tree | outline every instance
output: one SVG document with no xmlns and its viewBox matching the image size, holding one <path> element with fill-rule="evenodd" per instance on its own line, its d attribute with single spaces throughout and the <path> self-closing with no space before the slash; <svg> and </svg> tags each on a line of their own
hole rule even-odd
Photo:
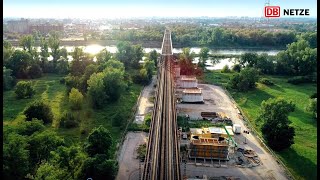
<svg viewBox="0 0 320 180">
<path fill-rule="evenodd" d="M 24 51 L 28 51 L 30 54 L 32 51 L 32 49 L 34 45 L 34 39 L 32 35 L 24 35 L 26 36 L 22 36 L 20 40 L 19 45 L 22 46 Z"/>
<path fill-rule="evenodd" d="M 259 79 L 257 70 L 256 70 L 252 68 L 246 68 L 242 70 L 239 73 L 235 75 L 230 79 L 228 83 L 228 87 L 235 89 L 239 91 L 247 91 L 251 89 L 255 88 L 255 84 L 258 80 Z"/>
<path fill-rule="evenodd" d="M 60 46 L 60 42 L 59 33 L 55 31 L 51 32 L 50 31 L 49 41 L 48 39 L 49 46 L 51 50 L 51 54 L 53 58 L 54 69 L 56 67 L 56 63 L 57 61 L 60 57 L 60 52 L 59 48 Z"/>
<path fill-rule="evenodd" d="M 3 40 L 3 64 L 6 66 L 14 51 L 14 49 L 11 44 L 10 42 Z"/>
<path fill-rule="evenodd" d="M 25 176 L 29 171 L 30 166 L 29 161 L 29 153 L 27 139 L 25 136 L 19 135 L 15 133 L 8 133 L 10 134 L 5 133 L 3 137 L 3 178 L 6 179 L 23 179 Z"/>
<path fill-rule="evenodd" d="M 65 179 L 69 179 L 68 178 L 72 179 L 76 179 L 76 177 L 81 170 L 82 167 L 84 163 L 87 158 L 87 156 L 82 150 L 79 146 L 71 145 L 73 146 L 68 147 L 60 146 L 54 151 L 51 152 L 50 157 L 50 163 L 53 164 L 57 165 L 60 169 L 65 169 L 68 173 L 67 178 L 63 178 Z"/>
<path fill-rule="evenodd" d="M 15 79 L 11 76 L 12 72 L 12 70 L 11 69 L 7 69 L 4 65 L 3 67 L 3 89 L 4 91 L 12 89 L 12 87 L 13 87 L 15 83 Z"/>
<path fill-rule="evenodd" d="M 117 44 L 117 52 L 115 57 L 117 59 L 123 63 L 126 69 L 130 68 L 134 68 L 135 69 L 139 68 L 139 62 L 142 58 L 144 53 L 143 52 L 143 47 L 142 49 L 141 45 L 131 45 L 130 43 L 126 42 L 121 42 Z"/>
<path fill-rule="evenodd" d="M 258 54 L 256 53 L 245 53 L 241 55 L 240 58 L 239 63 L 242 67 L 246 67 L 246 66 L 250 67 L 254 67 L 256 65 L 258 58 Z"/>
<path fill-rule="evenodd" d="M 87 159 L 85 162 L 80 175 L 79 174 L 78 179 L 86 179 L 90 178 L 98 180 L 111 179 L 115 179 L 117 172 L 117 162 L 114 160 L 108 160 L 106 155 L 102 154 L 99 154 L 95 156 Z"/>
<path fill-rule="evenodd" d="M 37 64 L 32 64 L 32 65 L 28 67 L 28 76 L 33 79 L 36 78 L 38 78 L 42 76 L 42 71 L 41 67 Z"/>
<path fill-rule="evenodd" d="M 205 67 L 205 63 L 207 59 L 208 61 L 209 55 L 209 50 L 210 52 L 209 48 L 205 47 L 203 48 L 201 48 L 199 55 L 199 61 L 198 66 L 202 67 L 203 68 Z"/>
<path fill-rule="evenodd" d="M 241 67 L 240 64 L 234 64 L 232 68 L 232 71 L 236 72 L 240 72 L 241 71 Z"/>
<path fill-rule="evenodd" d="M 45 123 L 43 124 L 51 123 L 53 119 L 53 114 L 51 110 L 50 106 L 42 101 L 36 101 L 32 103 L 24 110 L 24 115 L 26 116 L 26 120 L 29 121 L 30 121 L 34 118 L 36 118 L 43 121 Z"/>
<path fill-rule="evenodd" d="M 138 69 L 140 65 L 139 63 L 140 59 L 141 61 L 144 54 L 143 49 L 141 45 L 134 45 L 133 48 L 134 55 L 132 60 L 131 63 L 131 67 L 136 68 L 134 69 Z"/>
<path fill-rule="evenodd" d="M 66 47 L 62 48 L 59 50 L 59 54 L 60 58 L 62 57 L 67 60 L 68 59 L 67 55 L 68 57 L 68 53 L 66 48 L 64 48 Z"/>
<path fill-rule="evenodd" d="M 26 136 L 31 136 L 33 133 L 38 132 L 42 132 L 45 128 L 44 124 L 43 126 L 43 121 L 39 120 L 35 118 L 31 120 L 33 121 L 24 121 L 17 126 L 16 128 L 16 132 L 21 135 Z"/>
<path fill-rule="evenodd" d="M 150 82 L 152 78 L 154 67 L 154 62 L 148 59 L 145 59 L 145 61 L 143 67 L 145 70 L 146 68 L 147 74 L 148 82 Z"/>
<path fill-rule="evenodd" d="M 57 166 L 47 162 L 44 162 L 40 164 L 36 171 L 34 179 L 37 180 L 47 180 L 64 179 L 68 179 L 65 177 L 68 177 L 68 171 L 65 170 L 58 167 Z"/>
<path fill-rule="evenodd" d="M 28 76 L 28 68 L 32 63 L 32 57 L 28 52 L 17 50 L 15 50 L 6 66 L 8 68 L 12 70 L 12 74 L 17 78 L 27 78 Z"/>
<path fill-rule="evenodd" d="M 57 62 L 56 71 L 59 73 L 57 74 L 62 74 L 64 75 L 68 73 L 69 71 L 69 62 L 65 58 L 61 56 L 61 58 L 57 60 Z"/>
<path fill-rule="evenodd" d="M 179 60 L 184 60 L 192 62 L 195 55 L 195 53 L 193 52 L 191 52 L 190 48 L 183 48 L 179 58 L 181 59 Z"/>
<path fill-rule="evenodd" d="M 16 86 L 15 89 L 15 93 L 18 99 L 27 98 L 31 98 L 35 93 L 35 91 L 30 81 L 19 81 Z"/>
<path fill-rule="evenodd" d="M 262 54 L 258 55 L 258 57 L 257 61 L 255 65 L 255 69 L 256 68 L 261 72 L 265 74 L 272 74 L 274 73 L 274 69 L 275 67 L 273 62 L 274 60 L 275 59 L 269 56 L 267 55 L 269 54 L 263 53 Z"/>
<path fill-rule="evenodd" d="M 149 59 L 154 62 L 154 65 L 157 66 L 158 61 L 157 63 L 158 54 L 156 50 L 152 50 L 149 54 Z"/>
<path fill-rule="evenodd" d="M 83 96 L 77 89 L 73 88 L 72 88 L 70 93 L 69 94 L 69 102 L 71 106 L 71 109 L 74 110 L 80 110 L 82 107 L 83 100 Z"/>
<path fill-rule="evenodd" d="M 106 100 L 108 98 L 104 90 L 105 88 L 104 82 L 103 77 L 104 79 L 104 73 L 100 72 L 102 73 L 94 73 L 89 77 L 91 78 L 87 81 L 88 87 L 88 94 L 92 102 L 92 104 L 94 108 L 101 108 L 103 104 Z"/>
<path fill-rule="evenodd" d="M 92 157 L 98 154 L 104 154 L 108 156 L 106 157 L 110 157 L 110 156 L 109 152 L 113 142 L 113 140 L 109 131 L 102 126 L 97 127 L 99 128 L 94 128 L 90 134 L 89 135 L 85 143 L 85 150 L 88 154 L 91 158 Z"/>
<path fill-rule="evenodd" d="M 316 119 L 317 117 L 317 98 L 314 98 L 309 100 L 309 104 L 307 105 L 306 110 L 314 114 L 313 115 Z"/>
<path fill-rule="evenodd" d="M 41 37 L 40 40 L 40 46 L 41 50 L 40 55 L 41 66 L 44 72 L 47 72 L 47 69 L 45 68 L 47 63 L 48 63 L 49 52 L 48 47 L 49 49 L 48 41 L 43 37 Z"/>
<path fill-rule="evenodd" d="M 230 73 L 232 71 L 230 70 L 228 65 L 226 65 L 222 68 L 221 73 Z"/>
<path fill-rule="evenodd" d="M 96 55 L 98 65 L 99 64 L 103 64 L 107 62 L 111 59 L 111 54 L 108 50 L 104 49 L 102 50 Z"/>
<path fill-rule="evenodd" d="M 70 70 L 71 75 L 74 76 L 82 76 L 84 73 L 86 66 L 94 62 L 92 61 L 90 61 L 89 58 L 88 54 L 84 53 L 83 49 L 81 48 L 76 47 L 74 50 L 74 52 L 72 54 L 73 59 L 71 63 Z"/>
<path fill-rule="evenodd" d="M 273 149 L 277 151 L 280 151 L 289 147 L 294 143 L 294 138 L 295 132 L 293 127 L 289 126 L 291 122 L 288 118 L 289 113 L 294 111 L 295 106 L 292 102 L 288 102 L 281 98 L 271 99 L 271 98 L 261 103 L 261 112 L 258 120 L 263 122 L 261 130 L 263 134 L 264 139 L 266 140 L 268 145 Z"/>
<path fill-rule="evenodd" d="M 302 39 L 292 43 L 287 46 L 287 50 L 279 52 L 277 55 L 276 71 L 278 74 L 293 75 L 308 75 L 313 73 L 316 72 L 317 68 L 316 64 L 317 62 L 317 52 L 316 48 L 312 49 L 307 41 L 306 41 Z"/>
<path fill-rule="evenodd" d="M 80 80 L 81 82 L 81 87 L 80 91 L 84 93 L 87 92 L 88 85 L 87 82 L 90 78 L 90 76 L 94 73 L 98 71 L 98 66 L 93 64 L 88 65 L 85 69 L 85 71 Z"/>
<path fill-rule="evenodd" d="M 131 65 L 132 56 L 133 58 L 134 56 L 134 51 L 132 45 L 127 42 L 121 42 L 117 44 L 117 46 L 116 59 L 120 60 L 124 65 L 127 70 Z"/>
<path fill-rule="evenodd" d="M 37 164 L 42 162 L 43 161 L 48 161 L 50 156 L 50 152 L 55 150 L 60 146 L 64 146 L 65 144 L 64 139 L 63 139 L 56 134 L 56 132 L 49 130 L 47 130 L 40 133 L 35 133 L 29 137 L 29 145 L 30 157 L 31 163 L 33 167 Z"/>
<path fill-rule="evenodd" d="M 106 68 L 103 72 L 104 78 L 103 76 L 104 88 L 105 88 L 104 90 L 107 96 L 107 99 L 110 101 L 117 101 L 120 97 L 121 93 L 125 90 L 126 86 L 127 86 L 124 80 L 124 71 L 120 70 L 122 69 L 110 68 Z"/>
</svg>

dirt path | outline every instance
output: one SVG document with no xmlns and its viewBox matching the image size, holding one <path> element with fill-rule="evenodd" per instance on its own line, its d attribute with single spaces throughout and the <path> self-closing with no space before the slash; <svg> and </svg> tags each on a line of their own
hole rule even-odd
<svg viewBox="0 0 320 180">
<path fill-rule="evenodd" d="M 284 179 L 288 179 L 282 166 L 280 166 L 270 153 L 260 146 L 260 142 L 257 138 L 250 133 L 245 135 L 247 139 L 246 140 L 247 144 L 243 144 L 245 138 L 243 132 L 239 135 L 235 135 L 236 142 L 239 142 L 238 147 L 243 148 L 249 149 L 253 149 L 258 155 L 262 163 L 262 165 L 243 171 L 243 173 L 252 172 L 251 171 L 263 179 L 275 179 L 279 180 Z M 232 119 L 234 124 L 240 124 L 242 131 L 247 129 L 242 119 L 240 119 L 238 115 L 237 110 L 229 97 L 221 87 L 213 85 L 205 85 L 210 88 L 216 96 L 220 96 L 221 99 L 223 99 L 223 103 L 219 104 L 222 106 L 221 109 L 228 109 L 230 114 L 230 118 Z M 249 176 L 253 174 L 250 173 Z"/>
<path fill-rule="evenodd" d="M 128 132 L 126 136 L 125 140 L 121 149 L 121 153 L 118 159 L 119 165 L 119 170 L 117 175 L 116 180 L 128 180 L 132 179 L 131 176 L 136 176 L 138 172 L 139 168 L 139 160 L 135 157 L 137 157 L 137 154 L 136 149 L 140 146 L 138 145 L 142 144 L 146 142 L 147 133 L 143 132 Z"/>
<path fill-rule="evenodd" d="M 148 109 L 152 108 L 153 107 L 153 103 L 149 101 L 149 97 L 151 97 L 151 94 L 154 89 L 153 85 L 154 85 L 156 77 L 154 76 L 153 75 L 152 81 L 147 87 L 146 85 L 142 91 L 142 92 L 139 103 L 137 113 L 136 115 L 142 115 L 148 113 Z"/>
</svg>

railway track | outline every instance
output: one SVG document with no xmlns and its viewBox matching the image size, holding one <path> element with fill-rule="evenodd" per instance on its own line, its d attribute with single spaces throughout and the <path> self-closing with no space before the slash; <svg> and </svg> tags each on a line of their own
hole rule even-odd
<svg viewBox="0 0 320 180">
<path fill-rule="evenodd" d="M 174 85 L 172 70 L 172 50 L 171 31 L 166 30 L 163 37 L 161 57 L 158 64 L 157 85 L 157 89 L 155 94 L 154 109 L 153 109 L 151 125 L 149 133 L 149 137 L 146 156 L 143 171 L 142 180 L 181 180 L 180 166 L 179 161 L 180 160 L 179 153 L 178 137 L 176 115 L 176 110 L 174 92 Z"/>
</svg>

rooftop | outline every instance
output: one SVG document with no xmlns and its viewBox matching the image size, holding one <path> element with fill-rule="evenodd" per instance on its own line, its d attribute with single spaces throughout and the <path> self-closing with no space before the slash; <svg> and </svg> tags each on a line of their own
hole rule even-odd
<svg viewBox="0 0 320 180">
<path fill-rule="evenodd" d="M 202 94 L 202 93 L 201 89 L 197 88 L 193 88 L 195 89 L 184 89 L 183 92 L 185 94 Z"/>
<path fill-rule="evenodd" d="M 197 80 L 196 77 L 190 77 L 182 76 L 181 79 L 181 81 L 196 81 Z"/>
</svg>

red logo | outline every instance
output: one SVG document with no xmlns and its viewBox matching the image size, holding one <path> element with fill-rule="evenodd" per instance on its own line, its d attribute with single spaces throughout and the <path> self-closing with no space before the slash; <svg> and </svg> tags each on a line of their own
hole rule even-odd
<svg viewBox="0 0 320 180">
<path fill-rule="evenodd" d="M 265 17 L 280 17 L 280 6 L 265 6 L 265 13 L 264 11 Z"/>
</svg>

